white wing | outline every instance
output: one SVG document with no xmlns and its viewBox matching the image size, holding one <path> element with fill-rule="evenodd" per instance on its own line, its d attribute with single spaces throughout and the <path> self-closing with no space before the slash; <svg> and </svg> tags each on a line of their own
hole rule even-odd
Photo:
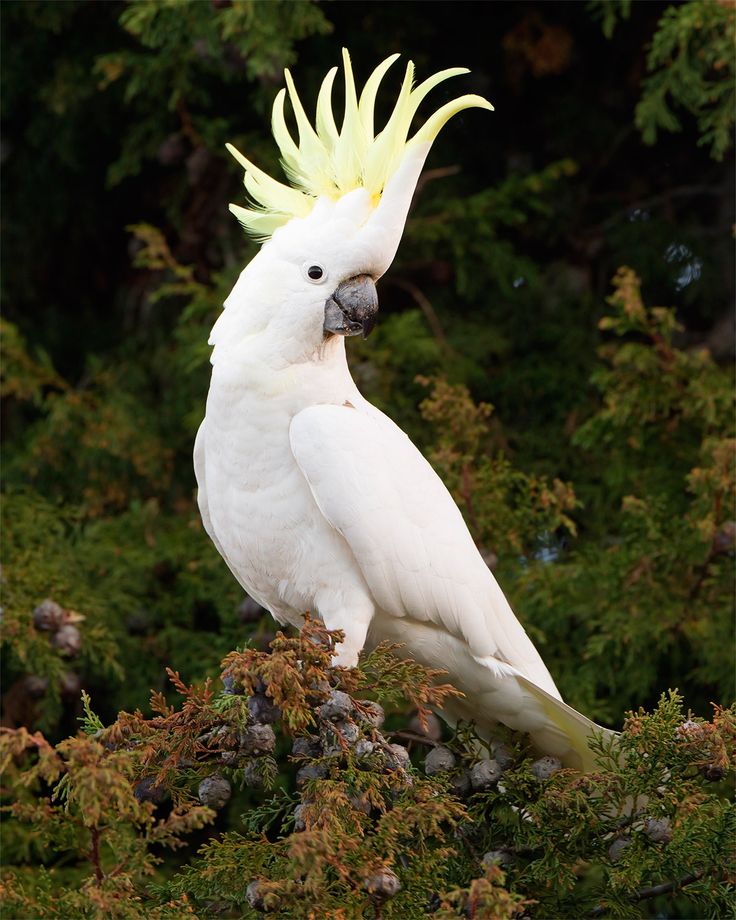
<svg viewBox="0 0 736 920">
<path fill-rule="evenodd" d="M 204 528 L 233 575 L 245 590 L 247 589 L 227 556 L 213 526 L 208 504 L 206 480 L 206 417 L 200 425 L 195 440 L 193 456 L 195 475 L 198 484 L 197 501 Z"/>
<path fill-rule="evenodd" d="M 379 608 L 388 615 L 427 622 L 464 641 L 473 659 L 498 674 L 518 672 L 554 697 L 560 696 L 544 663 L 509 606 L 499 586 L 479 554 L 457 506 L 436 473 L 406 435 L 383 414 L 365 402 L 357 409 L 350 406 L 321 405 L 305 409 L 292 420 L 290 436 L 293 453 L 326 520 L 345 537 Z"/>
<path fill-rule="evenodd" d="M 219 553 L 225 558 L 223 550 L 217 537 L 212 523 L 207 500 L 205 463 L 206 450 L 205 445 L 206 432 L 205 431 L 206 419 L 201 423 L 196 435 L 193 456 L 194 469 L 198 487 L 197 501 L 201 516 L 206 532 L 215 545 Z"/>
<path fill-rule="evenodd" d="M 529 734 L 538 750 L 560 757 L 565 765 L 591 772 L 597 765 L 587 743 L 592 734 L 612 735 L 563 702 L 547 669 L 478 552 L 455 503 L 437 475 L 405 434 L 384 415 L 360 398 L 357 406 L 320 405 L 301 411 L 292 421 L 290 432 L 292 451 L 324 518 L 345 538 L 379 609 L 372 628 L 372 643 L 385 639 L 404 644 L 405 652 L 430 666 L 446 668 L 452 683 L 466 695 L 444 704 L 442 714 L 450 721 L 473 720 L 481 737 L 491 740 L 497 721 Z"/>
</svg>

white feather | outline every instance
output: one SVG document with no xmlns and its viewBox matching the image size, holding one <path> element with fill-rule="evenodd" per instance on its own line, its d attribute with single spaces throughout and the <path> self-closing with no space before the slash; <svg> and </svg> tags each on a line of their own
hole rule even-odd
<svg viewBox="0 0 736 920">
<path fill-rule="evenodd" d="M 373 113 L 376 90 L 393 57 L 377 68 L 358 101 L 348 55 L 344 59 L 346 94 L 345 118 L 338 134 L 329 100 L 334 71 L 323 81 L 314 132 L 288 75 L 287 80 L 299 132 L 298 146 L 285 125 L 282 91 L 274 104 L 273 128 L 287 171 L 308 194 L 275 182 L 238 153 L 256 209 L 231 208 L 250 231 L 272 236 L 240 276 L 211 335 L 213 369 L 206 416 L 197 437 L 194 460 L 204 527 L 240 584 L 280 622 L 300 626 L 308 609 L 346 636 L 339 650 L 341 663 L 355 664 L 363 647 L 386 640 L 401 644 L 402 651 L 433 668 L 443 668 L 465 698 L 447 704 L 443 713 L 449 720 L 472 719 L 483 737 L 491 737 L 498 722 L 528 733 L 537 748 L 585 770 L 594 766 L 586 741 L 598 727 L 562 702 L 549 672 L 479 554 L 458 509 L 438 476 L 403 432 L 360 395 L 347 368 L 344 338 L 324 335 L 325 305 L 343 280 L 370 275 L 375 281 L 387 270 L 398 247 L 415 185 L 434 136 L 450 116 L 468 106 L 491 107 L 478 97 L 466 96 L 442 107 L 411 140 L 406 141 L 418 103 L 433 86 L 461 70 L 442 71 L 412 91 L 413 65 L 409 64 L 396 106 L 385 128 L 374 138 Z M 325 268 L 323 279 L 316 286 L 304 268 L 317 263 Z"/>
</svg>

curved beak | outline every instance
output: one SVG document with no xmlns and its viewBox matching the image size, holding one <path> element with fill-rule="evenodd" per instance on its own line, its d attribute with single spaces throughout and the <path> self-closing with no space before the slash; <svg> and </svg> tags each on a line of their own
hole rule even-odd
<svg viewBox="0 0 736 920">
<path fill-rule="evenodd" d="M 374 326 L 378 308 L 378 299 L 374 280 L 370 275 L 362 274 L 342 282 L 326 302 L 323 328 L 325 336 L 334 334 L 346 336 L 362 334 L 365 339 Z"/>
</svg>

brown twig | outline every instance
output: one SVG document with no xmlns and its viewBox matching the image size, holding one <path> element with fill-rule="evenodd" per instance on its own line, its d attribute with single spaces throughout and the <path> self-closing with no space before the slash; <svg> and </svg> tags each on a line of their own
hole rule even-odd
<svg viewBox="0 0 736 920">
<path fill-rule="evenodd" d="M 424 171 L 420 176 L 415 188 L 414 197 L 416 198 L 426 184 L 434 180 L 458 174 L 461 170 L 460 166 L 456 164 L 450 166 L 437 168 Z"/>
<path fill-rule="evenodd" d="M 388 733 L 390 738 L 399 738 L 427 745 L 431 747 L 435 747 L 439 746 L 439 742 L 434 741 L 427 736 L 416 733 L 406 730 L 401 730 Z"/>
<path fill-rule="evenodd" d="M 630 899 L 634 901 L 642 901 L 662 895 L 674 892 L 702 878 L 705 874 L 705 870 L 699 870 L 680 879 L 662 883 L 644 888 L 633 894 Z M 599 905 L 590 912 L 590 916 L 601 916 L 608 908 L 603 905 Z"/>
<path fill-rule="evenodd" d="M 718 554 L 716 546 L 716 538 L 717 534 L 714 533 L 709 551 L 707 556 L 703 563 L 698 567 L 696 579 L 691 588 L 688 595 L 688 602 L 692 602 L 699 594 L 713 560 Z M 722 500 L 722 491 L 718 490 L 714 497 L 714 518 L 717 523 L 720 519 Z"/>
<path fill-rule="evenodd" d="M 89 857 L 94 869 L 97 887 L 101 886 L 104 879 L 104 874 L 101 866 L 99 846 L 100 834 L 99 828 L 94 827 L 90 827 L 91 841 L 91 845 Z"/>
<path fill-rule="evenodd" d="M 194 147 L 202 146 L 202 137 L 194 127 L 187 107 L 184 99 L 180 96 L 177 101 L 176 106 L 176 110 L 180 120 L 182 128 L 182 132 L 190 141 Z"/>
<path fill-rule="evenodd" d="M 435 338 L 443 351 L 447 354 L 451 354 L 453 351 L 446 337 L 444 330 L 437 314 L 428 298 L 419 287 L 411 282 L 394 278 L 390 282 L 408 293 L 420 308 Z"/>
<path fill-rule="evenodd" d="M 705 873 L 705 870 L 700 870 L 681 879 L 659 884 L 642 889 L 634 895 L 635 900 L 640 901 L 673 892 L 702 878 Z"/>
</svg>

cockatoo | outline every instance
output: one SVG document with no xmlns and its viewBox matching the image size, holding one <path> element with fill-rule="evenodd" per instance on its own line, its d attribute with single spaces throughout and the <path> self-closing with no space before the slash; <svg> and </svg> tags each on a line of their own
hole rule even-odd
<svg viewBox="0 0 736 920">
<path fill-rule="evenodd" d="M 420 102 L 440 82 L 468 71 L 462 67 L 441 71 L 413 88 L 414 67 L 409 62 L 395 106 L 383 129 L 374 133 L 374 104 L 381 79 L 399 55 L 389 57 L 370 75 L 358 99 L 349 56 L 344 50 L 345 111 L 338 131 L 330 99 L 337 68 L 331 69 L 321 84 L 313 127 L 301 103 L 289 70 L 273 106 L 272 129 L 290 185 L 274 180 L 233 147 L 228 148 L 242 166 L 252 207 L 229 206 L 244 228 L 264 243 L 242 272 L 212 330 L 212 374 L 204 417 L 193 448 L 199 506 L 205 529 L 241 586 L 282 624 L 301 625 L 305 611 L 320 617 L 327 627 L 345 632 L 335 663 L 354 667 L 362 649 L 386 640 L 428 667 L 444 669 L 464 697 L 447 704 L 442 713 L 448 721 L 472 720 L 481 736 L 491 738 L 498 723 L 529 734 L 534 747 L 576 768 L 591 769 L 594 761 L 586 741 L 598 727 L 563 702 L 551 675 L 479 553 L 460 512 L 440 478 L 404 432 L 362 396 L 347 369 L 345 338 L 371 332 L 378 309 L 376 282 L 388 270 L 397 251 L 416 184 L 433 141 L 452 115 L 469 108 L 493 109 L 478 95 L 464 95 L 443 105 L 409 138 L 409 130 Z M 286 124 L 284 111 L 287 89 L 299 135 L 295 141 Z"/>
</svg>

